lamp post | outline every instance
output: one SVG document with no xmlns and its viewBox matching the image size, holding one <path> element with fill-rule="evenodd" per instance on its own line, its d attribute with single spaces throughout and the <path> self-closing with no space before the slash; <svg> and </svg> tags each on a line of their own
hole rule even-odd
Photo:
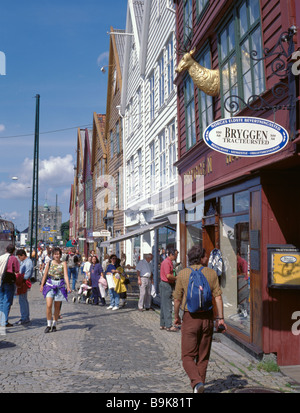
<svg viewBox="0 0 300 413">
<path fill-rule="evenodd" d="M 34 149 L 33 168 L 33 173 L 32 196 L 31 224 L 31 229 L 30 236 L 31 234 L 30 245 L 30 256 L 32 259 L 33 241 L 33 229 L 35 229 L 35 255 L 33 258 L 34 269 L 37 261 L 38 229 L 38 188 L 39 166 L 39 115 L 40 99 L 40 95 L 36 94 L 36 106 L 35 129 Z M 34 271 L 34 278 L 36 278 L 36 268 Z"/>
</svg>

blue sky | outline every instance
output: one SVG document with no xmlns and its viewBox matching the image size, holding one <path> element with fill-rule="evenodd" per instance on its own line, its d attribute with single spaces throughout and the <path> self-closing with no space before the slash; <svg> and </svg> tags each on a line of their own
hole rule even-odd
<svg viewBox="0 0 300 413">
<path fill-rule="evenodd" d="M 0 215 L 14 220 L 20 231 L 28 226 L 28 217 L 31 206 L 31 190 L 36 100 L 35 95 L 40 93 L 40 175 L 39 204 L 43 205 L 46 199 L 49 205 L 55 205 L 56 194 L 58 194 L 58 203 L 63 213 L 63 221 L 67 220 L 76 146 L 77 127 L 85 127 L 92 124 L 93 112 L 106 113 L 107 74 L 102 73 L 98 67 L 108 64 L 109 38 L 110 25 L 117 29 L 126 29 L 127 0 L 102 1 L 98 0 L 16 0 L 12 1 L 0 0 L 0 49 L 6 56 L 6 74 L 0 76 Z M 43 133 L 69 128 L 70 130 L 53 133 Z M 15 176 L 19 177 L 17 181 L 11 179 Z"/>
</svg>

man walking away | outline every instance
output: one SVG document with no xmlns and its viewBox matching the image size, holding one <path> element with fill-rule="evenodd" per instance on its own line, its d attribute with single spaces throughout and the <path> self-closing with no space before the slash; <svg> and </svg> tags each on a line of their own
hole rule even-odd
<svg viewBox="0 0 300 413">
<path fill-rule="evenodd" d="M 178 273 L 174 295 L 174 306 L 175 324 L 181 324 L 181 320 L 179 315 L 180 305 L 183 304 L 184 315 L 182 319 L 181 338 L 181 356 L 184 368 L 190 380 L 194 393 L 202 393 L 204 390 L 204 386 L 211 347 L 214 323 L 213 318 L 213 310 L 203 311 L 191 313 L 188 311 L 186 303 L 189 280 L 192 269 L 186 268 Z M 203 274 L 207 280 L 216 304 L 217 310 L 217 328 L 223 327 L 225 332 L 227 327 L 224 323 L 222 293 L 219 284 L 217 275 L 215 271 L 206 267 L 208 259 L 206 251 L 196 244 L 188 251 L 188 258 L 190 267 L 194 270 L 202 269 Z"/>
<path fill-rule="evenodd" d="M 144 254 L 144 259 L 139 261 L 136 267 L 138 280 L 138 284 L 140 288 L 140 295 L 138 305 L 138 310 L 143 312 L 144 308 L 149 311 L 151 304 L 151 288 L 153 280 L 153 275 L 151 269 L 150 263 L 152 259 L 152 254 Z"/>
</svg>

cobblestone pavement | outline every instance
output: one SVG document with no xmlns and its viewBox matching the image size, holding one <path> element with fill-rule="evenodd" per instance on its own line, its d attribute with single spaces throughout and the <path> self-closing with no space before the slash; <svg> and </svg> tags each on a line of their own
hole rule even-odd
<svg viewBox="0 0 300 413">
<path fill-rule="evenodd" d="M 6 336 L 0 338 L 0 393 L 47 393 L 54 388 L 54 392 L 71 393 L 97 392 L 102 393 L 191 393 L 189 381 L 182 367 L 180 357 L 180 333 L 171 333 L 159 330 L 159 311 L 137 312 L 137 299 L 129 298 L 126 308 L 116 311 L 108 310 L 104 307 L 88 305 L 84 303 L 73 303 L 71 299 L 62 306 L 63 319 L 59 322 L 57 332 L 45 334 L 45 302 L 39 290 L 40 286 L 36 282 L 29 293 L 30 308 L 32 322 L 27 326 L 15 326 L 8 328 Z M 214 341 L 207 376 L 205 393 L 218 393 L 233 392 L 240 388 L 258 387 L 293 393 L 300 393 L 299 387 L 288 377 L 280 373 L 268 373 L 257 369 L 257 361 L 249 356 L 241 354 L 219 341 L 217 337 Z M 9 321 L 13 323 L 19 320 L 19 305 L 16 297 L 12 308 Z"/>
</svg>

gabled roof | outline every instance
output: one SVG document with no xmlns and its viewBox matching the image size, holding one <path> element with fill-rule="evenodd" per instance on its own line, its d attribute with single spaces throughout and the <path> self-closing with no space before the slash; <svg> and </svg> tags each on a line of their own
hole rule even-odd
<svg viewBox="0 0 300 413">
<path fill-rule="evenodd" d="M 84 149 L 84 161 L 83 176 L 83 180 L 86 180 L 87 174 L 89 174 L 91 171 L 92 155 L 92 130 L 86 129 L 85 130 Z M 87 167 L 89 164 L 90 168 L 88 171 Z"/>
<path fill-rule="evenodd" d="M 92 140 L 92 150 L 91 169 L 92 173 L 94 170 L 96 153 L 97 149 L 97 140 L 100 144 L 103 156 L 105 159 L 107 156 L 107 150 L 104 137 L 105 137 L 106 115 L 104 114 L 98 114 L 94 111 L 93 118 Z"/>
<path fill-rule="evenodd" d="M 77 165 L 76 163 L 77 169 L 77 175 L 80 168 L 82 171 L 83 166 L 84 156 L 84 144 L 85 134 L 85 130 L 83 129 L 78 128 L 77 135 Z"/>
</svg>

